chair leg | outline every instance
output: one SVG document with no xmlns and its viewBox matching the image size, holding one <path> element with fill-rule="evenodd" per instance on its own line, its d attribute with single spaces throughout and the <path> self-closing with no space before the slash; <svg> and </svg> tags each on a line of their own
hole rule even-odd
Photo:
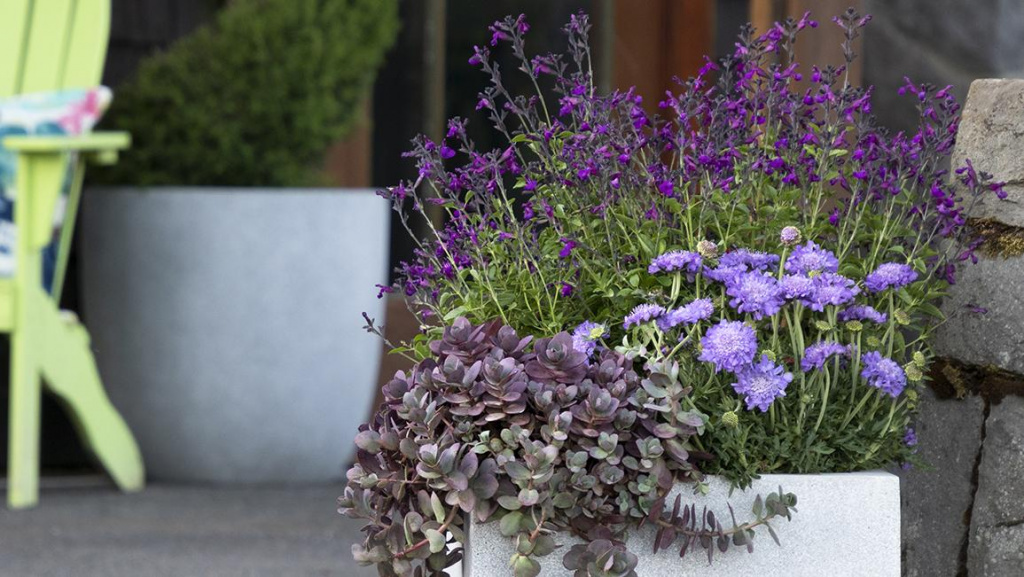
<svg viewBox="0 0 1024 577">
<path fill-rule="evenodd" d="M 42 373 L 48 389 L 55 393 L 64 403 L 76 425 L 85 444 L 96 456 L 118 486 L 125 491 L 137 491 L 144 487 L 144 468 L 139 449 L 126 423 L 111 403 L 103 387 L 90 347 L 89 335 L 83 326 L 72 316 L 61 317 L 55 309 L 43 315 L 46 320 L 50 354 L 42 365 Z"/>
<path fill-rule="evenodd" d="M 34 506 L 38 499 L 40 419 L 42 389 L 40 374 L 34 352 L 44 344 L 31 342 L 31 336 L 24 331 L 14 331 L 11 336 L 11 364 L 9 404 L 9 438 L 7 503 L 10 509 L 20 509 Z"/>
</svg>

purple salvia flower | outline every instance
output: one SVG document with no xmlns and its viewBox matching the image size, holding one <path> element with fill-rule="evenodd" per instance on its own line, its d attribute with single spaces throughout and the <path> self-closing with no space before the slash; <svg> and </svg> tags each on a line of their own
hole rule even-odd
<svg viewBox="0 0 1024 577">
<path fill-rule="evenodd" d="M 711 298 L 705 298 L 701 299 L 697 299 L 681 307 L 669 311 L 657 320 L 657 324 L 659 329 L 665 332 L 679 325 L 692 325 L 711 316 L 714 310 L 713 304 Z"/>
<path fill-rule="evenodd" d="M 804 305 L 816 311 L 824 311 L 824 306 L 841 306 L 853 301 L 859 290 L 851 279 L 835 273 L 826 272 L 813 277 L 814 288 L 811 294 L 800 300 Z"/>
<path fill-rule="evenodd" d="M 723 370 L 734 372 L 752 363 L 757 351 L 757 341 L 754 329 L 742 322 L 723 320 L 711 327 L 701 341 L 702 349 L 699 360 L 712 363 L 716 372 Z"/>
<path fill-rule="evenodd" d="M 562 238 L 561 241 L 563 244 L 563 246 L 559 253 L 559 258 L 563 259 L 567 258 L 571 255 L 573 250 L 576 246 L 576 242 L 572 240 L 566 238 Z"/>
<path fill-rule="evenodd" d="M 902 392 L 906 384 L 906 377 L 902 368 L 893 360 L 882 356 L 878 351 L 871 351 L 863 355 L 862 360 L 864 367 L 861 372 L 861 376 L 865 379 L 868 385 L 874 387 L 895 398 Z"/>
<path fill-rule="evenodd" d="M 729 304 L 740 313 L 751 313 L 756 320 L 776 314 L 781 308 L 784 303 L 784 291 L 773 276 L 766 273 L 754 271 L 739 274 L 730 281 L 726 283 L 727 293 L 732 299 Z"/>
<path fill-rule="evenodd" d="M 629 315 L 624 318 L 624 324 L 623 326 L 626 330 L 632 326 L 637 325 L 654 320 L 662 316 L 666 312 L 664 308 L 658 305 L 650 304 L 641 304 L 634 308 Z"/>
<path fill-rule="evenodd" d="M 812 241 L 808 242 L 795 248 L 785 264 L 785 272 L 793 274 L 802 274 L 806 275 L 814 271 L 838 273 L 838 260 L 832 252 L 822 248 Z"/>
<path fill-rule="evenodd" d="M 685 271 L 690 282 L 701 269 L 702 265 L 702 258 L 698 253 L 689 251 L 669 251 L 654 258 L 648 268 L 649 273 L 654 274 L 662 272 Z"/>
<path fill-rule="evenodd" d="M 890 288 L 900 288 L 909 284 L 917 280 L 918 276 L 917 272 L 908 264 L 896 263 L 884 263 L 876 268 L 873 272 L 869 273 L 865 279 L 865 285 L 872 293 L 877 293 Z"/>
<path fill-rule="evenodd" d="M 785 396 L 785 390 L 793 378 L 792 374 L 785 371 L 784 367 L 774 364 L 767 355 L 763 355 L 758 363 L 746 366 L 737 372 L 737 382 L 731 384 L 736 393 L 744 395 L 747 410 L 752 410 L 756 407 L 762 412 L 766 412 L 775 399 Z"/>
<path fill-rule="evenodd" d="M 851 320 L 868 320 L 878 324 L 884 324 L 888 318 L 887 314 L 878 311 L 874 308 L 868 305 L 853 305 L 842 311 L 838 315 L 838 320 L 843 322 Z"/>
<path fill-rule="evenodd" d="M 835 355 L 843 355 L 848 354 L 848 347 L 832 341 L 824 341 L 810 345 L 805 349 L 801 363 L 801 370 L 805 372 L 809 372 L 813 369 L 822 369 L 829 358 Z"/>
</svg>

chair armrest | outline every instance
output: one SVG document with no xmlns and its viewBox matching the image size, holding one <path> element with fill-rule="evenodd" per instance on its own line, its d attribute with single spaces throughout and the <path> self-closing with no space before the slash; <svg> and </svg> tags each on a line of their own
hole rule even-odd
<svg viewBox="0 0 1024 577">
<path fill-rule="evenodd" d="M 118 151 L 129 148 L 131 141 L 130 134 L 123 132 L 99 132 L 74 136 L 47 135 L 43 136 L 33 135 L 14 135 L 5 137 L 2 141 L 3 146 L 18 154 L 40 154 L 74 152 L 86 153 L 94 157 L 95 161 L 101 164 L 111 164 L 116 162 Z"/>
</svg>

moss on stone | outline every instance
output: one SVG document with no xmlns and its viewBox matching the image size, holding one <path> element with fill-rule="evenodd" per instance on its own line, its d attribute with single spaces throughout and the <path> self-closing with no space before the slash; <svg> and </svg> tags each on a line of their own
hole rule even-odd
<svg viewBox="0 0 1024 577">
<path fill-rule="evenodd" d="M 979 248 L 981 253 L 987 256 L 1004 258 L 1024 255 L 1024 228 L 1012 226 L 990 218 L 984 219 L 972 219 L 968 222 L 975 232 L 985 240 Z"/>
</svg>

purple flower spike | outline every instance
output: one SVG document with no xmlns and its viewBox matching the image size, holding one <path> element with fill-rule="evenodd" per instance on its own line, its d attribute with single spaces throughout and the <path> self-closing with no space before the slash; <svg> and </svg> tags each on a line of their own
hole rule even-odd
<svg viewBox="0 0 1024 577">
<path fill-rule="evenodd" d="M 650 304 L 642 304 L 634 308 L 629 315 L 625 316 L 623 328 L 627 329 L 635 325 L 639 325 L 661 317 L 666 312 L 664 308 L 658 305 Z"/>
<path fill-rule="evenodd" d="M 785 272 L 793 274 L 808 274 L 815 271 L 820 272 L 829 272 L 834 273 L 838 272 L 838 260 L 832 252 L 822 248 L 812 241 L 808 242 L 795 248 L 785 264 Z"/>
<path fill-rule="evenodd" d="M 669 311 L 657 320 L 657 324 L 660 330 L 665 332 L 679 325 L 692 325 L 711 316 L 714 310 L 713 304 L 711 298 L 705 298 L 701 299 L 697 299 L 681 307 Z"/>
<path fill-rule="evenodd" d="M 853 320 L 867 320 L 879 324 L 884 324 L 888 319 L 887 314 L 878 311 L 874 308 L 868 305 L 853 305 L 840 312 L 838 316 L 838 320 L 843 322 Z"/>
<path fill-rule="evenodd" d="M 877 293 L 890 288 L 900 288 L 913 282 L 918 279 L 918 274 L 910 265 L 898 263 L 884 263 L 878 267 L 865 278 L 865 285 L 872 293 Z"/>
<path fill-rule="evenodd" d="M 671 251 L 655 257 L 652 261 L 648 268 L 648 272 L 652 274 L 663 272 L 683 271 L 687 272 L 688 279 L 692 282 L 696 274 L 701 270 L 703 258 L 697 253 L 689 251 Z"/>
<path fill-rule="evenodd" d="M 830 357 L 837 355 L 844 355 L 848 354 L 848 347 L 832 341 L 823 341 L 809 346 L 805 349 L 801 363 L 801 370 L 804 372 L 809 372 L 813 369 L 821 370 Z"/>
<path fill-rule="evenodd" d="M 762 412 L 766 412 L 775 399 L 785 396 L 785 389 L 793 379 L 793 375 L 770 360 L 767 355 L 763 355 L 758 363 L 745 367 L 737 373 L 737 381 L 731 385 L 737 393 L 745 396 L 747 410 L 752 410 L 756 407 Z"/>
<path fill-rule="evenodd" d="M 735 372 L 748 365 L 753 361 L 757 351 L 757 341 L 754 329 L 740 321 L 721 320 L 717 325 L 711 327 L 701 341 L 702 349 L 699 360 L 712 363 L 715 367 L 715 373 L 723 370 Z"/>
<path fill-rule="evenodd" d="M 730 306 L 743 313 L 751 313 L 756 320 L 776 314 L 781 308 L 784 303 L 784 291 L 775 278 L 768 274 L 756 271 L 740 274 L 726 284 L 727 294 L 731 297 Z"/>
<path fill-rule="evenodd" d="M 882 356 L 879 352 L 873 351 L 864 354 L 862 360 L 864 367 L 860 374 L 866 381 L 868 385 L 877 388 L 895 398 L 903 391 L 906 385 L 906 377 L 902 368 L 893 360 Z"/>
</svg>

